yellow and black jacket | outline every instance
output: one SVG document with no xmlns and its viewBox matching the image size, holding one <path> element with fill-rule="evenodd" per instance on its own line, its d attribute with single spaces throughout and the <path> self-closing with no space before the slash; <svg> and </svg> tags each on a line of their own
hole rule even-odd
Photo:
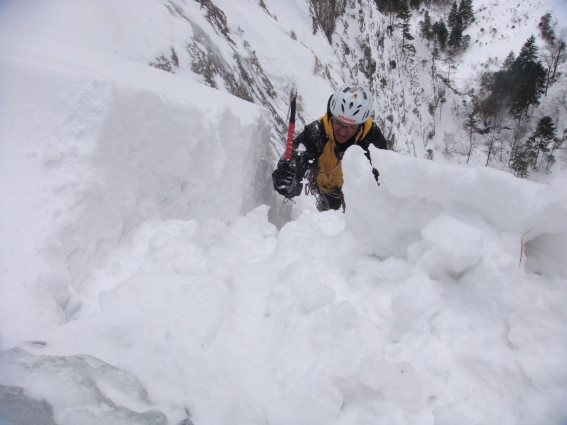
<svg viewBox="0 0 567 425">
<path fill-rule="evenodd" d="M 370 118 L 361 125 L 357 133 L 349 140 L 343 144 L 335 143 L 334 135 L 329 111 L 323 117 L 307 125 L 299 135 L 294 139 L 292 157 L 289 164 L 282 165 L 286 160 L 281 158 L 273 174 L 274 186 L 275 190 L 287 197 L 297 196 L 302 189 L 294 190 L 300 183 L 309 167 L 315 172 L 317 185 L 324 192 L 339 192 L 343 185 L 343 178 L 341 162 L 347 148 L 356 144 L 363 149 L 367 158 L 371 161 L 368 149 L 371 144 L 380 149 L 387 149 L 387 142 L 379 128 Z M 286 188 L 276 184 L 279 169 L 284 167 L 293 169 L 295 174 L 291 187 Z"/>
</svg>

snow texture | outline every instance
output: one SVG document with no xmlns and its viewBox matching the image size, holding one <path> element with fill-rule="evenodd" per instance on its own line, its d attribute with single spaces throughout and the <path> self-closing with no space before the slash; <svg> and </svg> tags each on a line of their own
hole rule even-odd
<svg viewBox="0 0 567 425">
<path fill-rule="evenodd" d="M 355 146 L 344 157 L 346 211 L 317 212 L 311 197 L 299 196 L 290 220 L 280 230 L 268 220 L 271 198 L 267 148 L 271 130 L 267 110 L 197 83 L 108 53 L 32 38 L 28 32 L 5 26 L 0 35 L 0 150 L 1 249 L 0 336 L 0 419 L 6 423 L 105 424 L 424 424 L 561 424 L 567 422 L 567 288 L 567 181 L 559 176 L 547 185 L 518 179 L 497 170 L 442 163 L 371 149 L 372 162 L 381 172 L 378 186 L 365 155 Z"/>
</svg>

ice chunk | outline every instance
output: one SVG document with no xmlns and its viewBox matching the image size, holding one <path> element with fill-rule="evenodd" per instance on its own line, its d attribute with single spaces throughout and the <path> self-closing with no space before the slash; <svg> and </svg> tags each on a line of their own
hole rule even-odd
<svg viewBox="0 0 567 425">
<path fill-rule="evenodd" d="M 47 402 L 35 400 L 27 396 L 22 388 L 16 387 L 9 387 L 0 385 L 0 424 L 34 425 L 38 424 L 47 425 L 56 425 L 53 419 L 53 409 Z"/>
<path fill-rule="evenodd" d="M 160 411 L 153 409 L 146 390 L 136 378 L 92 356 L 87 355 L 69 356 L 51 356 L 45 355 L 35 356 L 19 348 L 0 353 L 0 367 L 4 372 L 3 383 L 8 384 L 0 390 L 0 423 L 31 424 L 53 424 L 64 425 L 88 424 L 97 425 L 131 425 L 138 424 L 167 425 L 166 416 Z M 26 388 L 26 393 L 19 389 L 20 385 Z"/>
</svg>

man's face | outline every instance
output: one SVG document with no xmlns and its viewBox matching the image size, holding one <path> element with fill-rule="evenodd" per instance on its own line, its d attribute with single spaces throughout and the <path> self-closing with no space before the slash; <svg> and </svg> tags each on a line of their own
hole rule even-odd
<svg viewBox="0 0 567 425">
<path fill-rule="evenodd" d="M 359 128 L 359 124 L 352 124 L 346 123 L 342 121 L 335 117 L 331 117 L 331 121 L 333 128 L 334 133 L 335 141 L 340 144 L 344 143 L 348 140 L 355 135 Z"/>
</svg>

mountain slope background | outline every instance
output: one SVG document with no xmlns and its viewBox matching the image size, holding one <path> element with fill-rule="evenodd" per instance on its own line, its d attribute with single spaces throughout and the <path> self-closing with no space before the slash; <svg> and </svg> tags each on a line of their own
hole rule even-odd
<svg viewBox="0 0 567 425">
<path fill-rule="evenodd" d="M 144 1 L 131 2 L 9 1 L 0 10 L 0 186 L 1 190 L 0 419 L 7 423 L 88 424 L 417 424 L 563 424 L 567 418 L 566 321 L 567 194 L 562 162 L 521 180 L 501 170 L 507 161 L 489 163 L 480 143 L 468 159 L 463 127 L 479 68 L 497 70 L 510 50 L 518 51 L 548 10 L 559 17 L 565 2 L 474 2 L 477 19 L 470 30 L 471 44 L 451 71 L 440 60 L 433 71 L 429 47 L 416 36 L 414 58 L 401 53 L 399 30 L 388 36 L 390 17 L 380 14 L 373 2 L 183 1 Z M 290 85 L 299 87 L 301 124 L 321 116 L 335 86 L 350 78 L 369 84 L 376 93 L 376 117 L 396 152 L 370 151 L 382 177 L 378 187 L 360 149 L 349 149 L 344 159 L 346 211 L 317 212 L 309 196 L 284 205 L 271 188 L 270 174 L 282 150 Z M 565 78 L 556 82 L 533 114 L 555 114 L 562 131 L 561 95 Z M 416 33 L 421 14 L 414 11 L 412 31 Z M 448 9 L 436 6 L 431 13 L 440 18 Z M 276 226 L 270 212 L 281 207 Z M 458 142 L 447 154 L 445 140 Z"/>
<path fill-rule="evenodd" d="M 514 2 L 506 1 L 478 1 L 474 2 L 475 20 L 466 32 L 471 38 L 469 48 L 456 59 L 456 68 L 451 71 L 441 58 L 433 65 L 430 47 L 417 35 L 425 6 L 413 11 L 411 32 L 414 36 L 415 56 L 401 53 L 401 34 L 398 28 L 391 35 L 386 31 L 392 17 L 381 15 L 373 1 L 341 1 L 330 4 L 324 1 L 258 2 L 229 2 L 217 1 L 121 3 L 99 2 L 95 5 L 78 2 L 40 2 L 31 9 L 27 3 L 7 2 L 4 22 L 63 43 L 71 37 L 75 45 L 151 65 L 262 105 L 270 110 L 273 127 L 271 141 L 276 155 L 280 155 L 285 137 L 289 89 L 292 84 L 298 85 L 300 111 L 298 128 L 318 117 L 325 111 L 327 99 L 336 87 L 346 80 L 356 80 L 371 87 L 376 96 L 375 118 L 397 152 L 424 158 L 427 149 L 432 149 L 436 159 L 463 162 L 468 149 L 464 124 L 472 93 L 478 91 L 481 70 L 498 70 L 511 50 L 517 56 L 524 42 L 532 35 L 536 36 L 540 50 L 544 43 L 539 35 L 538 22 L 545 13 L 551 12 L 558 29 L 566 25 L 567 6 L 564 0 Z M 565 110 L 551 111 L 564 103 L 565 79 L 561 78 L 544 98 L 532 121 L 534 128 L 539 116 L 552 113 L 558 122 L 564 122 Z M 447 18 L 451 3 L 442 6 L 434 3 L 429 9 L 433 21 Z M 487 162 L 482 146 L 474 146 L 473 163 Z M 456 144 L 447 155 L 447 139 Z M 506 169 L 506 165 L 495 162 L 493 166 Z"/>
</svg>

